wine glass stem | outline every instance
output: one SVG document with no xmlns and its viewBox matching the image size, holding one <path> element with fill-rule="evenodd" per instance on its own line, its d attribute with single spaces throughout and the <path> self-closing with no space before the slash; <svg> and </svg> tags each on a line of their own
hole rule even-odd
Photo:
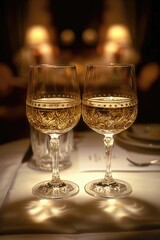
<svg viewBox="0 0 160 240">
<path fill-rule="evenodd" d="M 115 182 L 115 181 L 112 176 L 111 165 L 112 150 L 114 142 L 113 136 L 105 136 L 103 141 L 104 141 L 105 150 L 106 158 L 106 169 L 105 174 L 104 181 L 109 185 Z"/>
<path fill-rule="evenodd" d="M 52 163 L 52 178 L 51 182 L 54 183 L 58 183 L 62 180 L 60 180 L 59 167 L 59 136 L 55 135 L 53 136 L 51 136 L 50 141 L 50 151 Z"/>
</svg>

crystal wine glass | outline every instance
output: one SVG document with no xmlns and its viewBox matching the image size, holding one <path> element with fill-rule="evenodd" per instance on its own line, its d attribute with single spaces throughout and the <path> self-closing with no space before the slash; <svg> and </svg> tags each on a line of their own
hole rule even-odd
<svg viewBox="0 0 160 240">
<path fill-rule="evenodd" d="M 107 65 L 88 65 L 86 70 L 84 88 L 82 99 L 82 116 L 84 121 L 91 129 L 100 134 L 104 135 L 104 144 L 106 156 L 106 168 L 105 175 L 103 179 L 94 180 L 85 185 L 85 191 L 89 194 L 93 196 L 105 198 L 120 198 L 129 195 L 132 191 L 130 184 L 122 180 L 115 179 L 112 177 L 111 164 L 111 159 L 112 151 L 114 140 L 113 136 L 123 131 L 131 126 L 135 120 L 137 115 L 137 97 L 136 90 L 135 69 L 134 65 L 130 64 L 111 64 Z"/>
<path fill-rule="evenodd" d="M 81 105 L 80 92 L 78 83 L 77 79 L 76 66 L 58 66 L 52 65 L 44 64 L 37 66 L 30 66 L 30 73 L 27 93 L 26 106 L 26 113 L 29 123 L 35 128 L 40 131 L 49 135 L 50 137 L 50 149 L 52 161 L 52 168 L 53 168 L 51 180 L 47 180 L 39 183 L 34 186 L 32 191 L 35 196 L 42 198 L 67 198 L 76 195 L 79 191 L 78 185 L 72 182 L 65 180 L 64 181 L 60 179 L 59 166 L 59 139 L 60 135 L 69 131 L 77 124 L 80 118 L 81 114 Z"/>
</svg>

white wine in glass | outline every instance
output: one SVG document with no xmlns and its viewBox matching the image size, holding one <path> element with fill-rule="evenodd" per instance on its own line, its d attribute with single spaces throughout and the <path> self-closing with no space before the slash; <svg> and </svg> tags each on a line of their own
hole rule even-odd
<svg viewBox="0 0 160 240">
<path fill-rule="evenodd" d="M 82 116 L 84 121 L 91 129 L 100 134 L 104 135 L 104 144 L 106 156 L 106 168 L 105 175 L 103 179 L 94 180 L 85 185 L 85 189 L 87 193 L 93 196 L 105 198 L 120 198 L 129 195 L 132 191 L 130 184 L 122 180 L 115 179 L 112 177 L 111 164 L 111 159 L 112 151 L 114 140 L 113 136 L 123 131 L 131 126 L 135 120 L 137 115 L 137 103 L 138 103 L 136 90 L 135 69 L 134 65 L 130 64 L 110 64 L 108 65 L 88 65 L 86 70 L 84 88 L 82 100 Z"/>
<path fill-rule="evenodd" d="M 30 66 L 30 75 L 28 85 L 26 104 L 26 113 L 29 123 L 35 128 L 40 131 L 49 135 L 50 137 L 50 149 L 52 161 L 52 168 L 53 168 L 51 180 L 47 180 L 39 183 L 34 186 L 32 191 L 35 196 L 42 198 L 67 198 L 76 195 L 79 191 L 78 185 L 72 182 L 65 180 L 61 180 L 59 170 L 59 139 L 60 135 L 69 131 L 77 124 L 80 118 L 81 114 L 81 105 L 80 92 L 79 85 L 77 79 L 76 66 L 63 66 L 43 64 L 38 66 Z"/>
</svg>

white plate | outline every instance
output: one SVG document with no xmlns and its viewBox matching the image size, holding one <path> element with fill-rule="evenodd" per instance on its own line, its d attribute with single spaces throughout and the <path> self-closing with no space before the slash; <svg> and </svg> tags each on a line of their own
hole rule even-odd
<svg viewBox="0 0 160 240">
<path fill-rule="evenodd" d="M 114 137 L 117 142 L 121 144 L 123 144 L 123 146 L 134 147 L 143 149 L 152 150 L 160 150 L 160 143 L 155 141 L 142 141 L 135 138 L 132 138 L 130 135 L 129 130 L 127 130 L 119 134 Z"/>
<path fill-rule="evenodd" d="M 149 142 L 154 141 L 159 141 L 160 143 L 160 124 L 135 124 L 129 129 L 128 130 L 128 136 L 129 136 L 136 139 L 140 140 L 151 141 Z"/>
</svg>

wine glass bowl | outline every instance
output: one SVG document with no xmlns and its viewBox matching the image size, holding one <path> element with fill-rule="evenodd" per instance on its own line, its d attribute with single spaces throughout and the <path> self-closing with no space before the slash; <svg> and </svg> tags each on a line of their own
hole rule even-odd
<svg viewBox="0 0 160 240">
<path fill-rule="evenodd" d="M 102 179 L 94 180 L 86 185 L 85 188 L 86 192 L 93 196 L 106 197 L 112 198 L 115 197 L 123 197 L 129 195 L 132 191 L 130 184 L 121 180 L 114 179 L 112 176 L 111 167 L 111 157 L 114 140 L 113 136 L 123 131 L 131 126 L 135 120 L 137 115 L 137 99 L 135 77 L 135 70 L 133 64 L 111 64 L 109 65 L 88 65 L 86 70 L 85 79 L 84 89 L 82 99 L 82 116 L 85 123 L 94 131 L 100 134 L 104 135 L 104 143 L 106 155 L 106 168 L 105 177 Z"/>
<path fill-rule="evenodd" d="M 59 168 L 59 139 L 60 135 L 69 131 L 77 124 L 80 118 L 81 114 L 81 107 L 80 92 L 76 72 L 76 66 L 61 66 L 44 64 L 37 66 L 30 66 L 30 75 L 28 85 L 26 104 L 26 113 L 29 123 L 36 129 L 50 136 L 50 150 L 51 154 L 53 171 L 52 172 L 52 179 L 39 183 L 33 187 L 33 194 L 38 197 L 45 198 L 64 198 L 76 195 L 78 193 L 79 189 L 78 185 L 72 182 L 65 180 L 64 181 L 60 179 Z"/>
</svg>

